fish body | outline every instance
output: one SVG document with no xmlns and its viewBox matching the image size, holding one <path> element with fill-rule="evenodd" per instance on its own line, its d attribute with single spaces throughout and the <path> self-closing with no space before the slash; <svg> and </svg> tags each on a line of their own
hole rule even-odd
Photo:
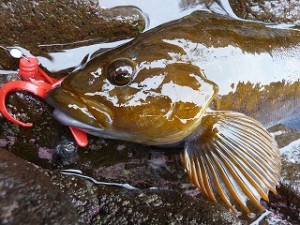
<svg viewBox="0 0 300 225">
<path fill-rule="evenodd" d="M 273 28 L 263 24 L 234 20 L 230 18 L 205 12 L 197 11 L 183 18 L 157 27 L 142 34 L 128 43 L 117 48 L 94 57 L 84 68 L 68 76 L 61 85 L 50 92 L 46 99 L 55 109 L 53 115 L 65 125 L 76 127 L 94 135 L 106 138 L 117 139 L 151 145 L 166 146 L 184 143 L 184 163 L 191 180 L 207 197 L 216 202 L 221 199 L 231 210 L 236 211 L 235 205 L 250 214 L 249 203 L 262 210 L 259 199 L 269 200 L 267 194 L 269 190 L 275 193 L 280 175 L 280 156 L 275 142 L 262 124 L 270 124 L 277 119 L 284 119 L 281 113 L 271 119 L 249 111 L 243 113 L 243 106 L 249 104 L 234 94 L 242 84 L 250 83 L 251 88 L 238 90 L 250 99 L 252 89 L 258 85 L 255 99 L 262 102 L 262 94 L 257 94 L 274 83 L 282 81 L 286 74 L 294 83 L 298 78 L 300 69 L 299 58 L 300 35 L 298 31 Z"/>
</svg>

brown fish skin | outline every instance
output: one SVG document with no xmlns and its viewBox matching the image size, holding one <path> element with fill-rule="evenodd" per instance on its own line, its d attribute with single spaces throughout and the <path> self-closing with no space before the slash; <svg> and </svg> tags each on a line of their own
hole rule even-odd
<svg viewBox="0 0 300 225">
<path fill-rule="evenodd" d="M 238 209 L 250 215 L 252 206 L 259 210 L 263 209 L 259 201 L 261 197 L 267 201 L 269 190 L 275 193 L 280 175 L 280 155 L 275 141 L 262 124 L 271 125 L 297 114 L 299 108 L 293 104 L 298 102 L 298 81 L 300 70 L 299 55 L 300 32 L 296 30 L 279 29 L 260 23 L 234 20 L 230 18 L 205 12 L 195 12 L 186 17 L 160 26 L 142 34 L 130 42 L 96 57 L 89 62 L 85 68 L 67 77 L 60 86 L 49 93 L 46 100 L 57 109 L 54 112 L 56 118 L 64 124 L 75 126 L 90 133 L 101 137 L 123 140 L 152 145 L 169 146 L 184 142 L 184 163 L 188 174 L 195 185 L 209 198 L 215 202 L 220 200 L 236 213 Z M 282 103 L 289 108 L 285 114 L 275 112 Z M 275 109 L 265 115 L 266 110 Z M 247 115 L 232 111 L 234 109 Z"/>
<path fill-rule="evenodd" d="M 238 21 L 204 12 L 196 12 L 191 15 L 170 23 L 162 25 L 139 36 L 131 42 L 92 60 L 83 70 L 73 74 L 64 82 L 62 88 L 74 90 L 82 97 L 87 92 L 97 92 L 102 85 L 102 78 L 91 78 L 88 74 L 106 66 L 111 62 L 119 58 L 135 59 L 136 69 L 140 74 L 135 78 L 142 80 L 141 76 L 148 76 L 160 73 L 161 68 L 152 68 L 147 70 L 145 66 L 159 59 L 161 63 L 170 63 L 175 60 L 194 65 L 197 67 L 189 68 L 191 72 L 204 73 L 207 79 L 217 84 L 221 98 L 217 98 L 216 104 L 211 108 L 239 111 L 257 119 L 265 125 L 269 126 L 281 119 L 284 114 L 273 112 L 273 116 L 266 116 L 264 104 L 275 110 L 285 99 L 291 101 L 292 97 L 281 100 L 276 99 L 278 95 L 271 95 L 269 91 L 279 93 L 278 88 L 271 88 L 281 82 L 289 96 L 296 94 L 294 85 L 290 88 L 284 85 L 291 79 L 293 84 L 299 78 L 300 70 L 300 62 L 292 68 L 287 68 L 284 75 L 281 70 L 277 72 L 271 69 L 281 60 L 283 65 L 292 59 L 299 61 L 300 55 L 299 45 L 300 35 L 298 31 L 285 29 L 275 29 L 264 24 Z M 249 67 L 242 68 L 237 64 L 233 65 L 229 63 L 238 63 L 244 58 Z M 256 65 L 261 65 L 258 69 L 262 74 L 252 74 L 248 72 Z M 168 44 L 163 40 L 182 40 L 181 46 L 177 43 Z M 261 67 L 262 54 L 267 61 L 265 65 Z M 260 101 L 265 95 L 271 100 Z M 167 66 L 171 73 L 175 66 Z M 242 90 L 244 83 L 249 85 Z M 298 105 L 290 102 L 291 107 Z M 264 75 L 262 84 L 260 75 Z M 275 101 L 276 105 L 267 104 Z M 264 91 L 263 87 L 271 87 Z M 256 94 L 248 95 L 249 91 Z M 133 115 L 130 111 L 127 115 Z M 297 110 L 292 109 L 286 112 Z M 254 104 L 257 108 L 252 108 Z M 183 43 L 187 46 L 182 47 Z M 169 53 L 173 53 L 172 57 Z"/>
<path fill-rule="evenodd" d="M 255 84 L 248 82 L 239 82 L 236 87 L 235 91 L 219 97 L 215 99 L 214 106 L 215 110 L 221 109 L 226 110 L 231 110 L 241 112 L 254 118 L 262 122 L 268 129 L 274 125 L 282 123 L 291 118 L 298 118 L 300 111 L 300 82 L 298 81 L 291 82 L 284 80 L 265 85 L 259 84 Z"/>
</svg>

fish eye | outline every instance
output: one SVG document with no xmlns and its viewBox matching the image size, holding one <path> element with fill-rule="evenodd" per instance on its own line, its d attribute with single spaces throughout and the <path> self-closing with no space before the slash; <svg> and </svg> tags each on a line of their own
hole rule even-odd
<svg viewBox="0 0 300 225">
<path fill-rule="evenodd" d="M 132 79 L 135 72 L 135 69 L 134 62 L 130 60 L 121 58 L 122 59 L 118 59 L 109 64 L 106 70 L 107 76 L 107 77 L 111 83 L 115 85 L 122 86 L 128 84 Z"/>
</svg>

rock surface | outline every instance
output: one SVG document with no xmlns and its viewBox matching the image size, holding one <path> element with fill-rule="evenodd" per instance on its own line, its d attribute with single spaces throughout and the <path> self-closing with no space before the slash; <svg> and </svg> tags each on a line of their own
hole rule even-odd
<svg viewBox="0 0 300 225">
<path fill-rule="evenodd" d="M 300 2 L 297 0 L 229 0 L 232 7 L 237 16 L 241 18 L 261 21 L 273 23 L 286 23 L 299 26 L 300 24 L 300 13 L 299 15 L 300 7 Z"/>
<path fill-rule="evenodd" d="M 15 155 L 5 150 L 0 149 L 0 200 L 1 204 L 0 211 L 0 224 L 78 224 L 82 224 L 79 220 L 78 214 L 74 207 L 71 203 L 71 199 L 67 196 L 56 186 L 52 184 L 47 173 L 40 168 L 15 156 Z"/>
<path fill-rule="evenodd" d="M 100 42 L 105 42 L 118 40 L 136 36 L 145 29 L 147 21 L 145 15 L 137 7 L 119 7 L 108 9 L 101 9 L 97 0 L 65 0 L 51 1 L 47 0 L 33 1 L 3 0 L 0 4 L 0 37 L 6 37 L 1 39 L 0 45 L 6 47 L 17 45 L 30 50 L 33 55 L 45 54 L 48 51 L 58 50 Z M 16 61 L 12 60 L 7 56 L 6 52 L 0 49 L 0 69 L 10 69 L 15 67 Z"/>
</svg>

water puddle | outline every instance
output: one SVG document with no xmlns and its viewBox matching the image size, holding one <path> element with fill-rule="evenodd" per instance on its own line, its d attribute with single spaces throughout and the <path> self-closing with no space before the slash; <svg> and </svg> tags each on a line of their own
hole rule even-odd
<svg viewBox="0 0 300 225">
<path fill-rule="evenodd" d="M 167 0 L 163 1 L 157 0 L 151 1 L 151 5 L 148 0 L 115 0 L 117 1 L 103 0 L 105 1 L 100 0 L 99 2 L 101 6 L 105 8 L 109 8 L 122 5 L 132 5 L 138 7 L 149 16 L 149 21 L 150 21 L 148 29 L 150 29 L 159 25 L 170 21 L 175 20 L 187 15 L 196 10 L 207 10 L 225 15 L 229 15 L 234 18 L 237 18 L 230 6 L 228 0 L 215 1 L 199 0 Z"/>
</svg>

